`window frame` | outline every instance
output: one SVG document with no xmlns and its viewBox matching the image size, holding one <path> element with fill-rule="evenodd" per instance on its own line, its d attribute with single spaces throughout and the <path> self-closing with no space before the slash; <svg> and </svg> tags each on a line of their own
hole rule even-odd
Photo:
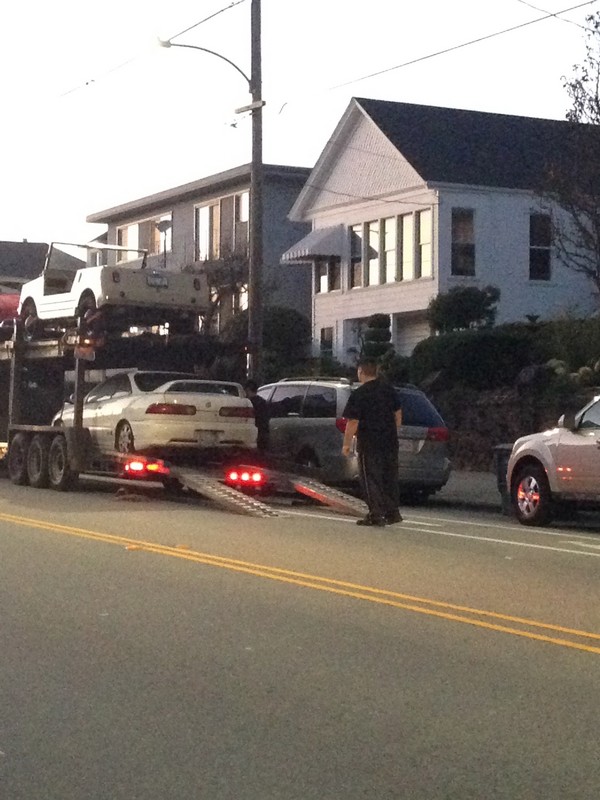
<svg viewBox="0 0 600 800">
<path fill-rule="evenodd" d="M 476 277 L 475 209 L 458 206 L 451 209 L 451 275 L 457 277 Z M 468 226 L 471 230 L 467 231 L 470 241 L 459 241 L 456 235 L 458 233 L 459 215 L 468 220 Z"/>
<path fill-rule="evenodd" d="M 534 211 L 529 214 L 529 281 L 540 281 L 547 282 L 552 279 L 552 248 L 553 244 L 552 227 L 552 219 L 550 214 L 546 214 Z M 543 220 L 548 227 L 547 234 L 547 244 L 534 243 L 535 234 L 540 231 L 539 227 L 536 232 L 534 220 Z M 539 259 L 538 264 L 534 263 Z M 532 274 L 537 271 L 538 274 Z M 542 269 L 540 272 L 540 265 Z"/>
</svg>

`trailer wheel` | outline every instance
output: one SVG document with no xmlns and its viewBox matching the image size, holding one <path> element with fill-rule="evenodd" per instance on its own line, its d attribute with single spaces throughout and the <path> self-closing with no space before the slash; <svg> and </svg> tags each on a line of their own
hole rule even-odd
<svg viewBox="0 0 600 800">
<path fill-rule="evenodd" d="M 48 459 L 48 481 L 50 488 L 59 491 L 68 491 L 76 487 L 78 479 L 78 473 L 70 468 L 69 463 L 67 444 L 65 437 L 61 435 L 54 437 L 49 448 Z"/>
<path fill-rule="evenodd" d="M 115 438 L 115 449 L 120 453 L 127 454 L 135 452 L 134 434 L 130 424 L 124 419 L 117 427 Z"/>
<path fill-rule="evenodd" d="M 31 440 L 27 452 L 27 473 L 30 485 L 35 488 L 47 488 L 49 480 L 48 464 L 49 448 L 49 442 L 47 437 L 40 435 L 35 435 Z"/>
<path fill-rule="evenodd" d="M 25 433 L 17 432 L 10 442 L 8 454 L 8 474 L 12 483 L 18 485 L 26 485 L 28 482 L 27 455 L 29 442 L 28 437 Z"/>
</svg>

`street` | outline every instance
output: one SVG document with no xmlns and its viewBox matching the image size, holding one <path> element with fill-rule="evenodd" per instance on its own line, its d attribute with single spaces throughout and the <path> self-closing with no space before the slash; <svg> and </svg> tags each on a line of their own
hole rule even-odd
<svg viewBox="0 0 600 800">
<path fill-rule="evenodd" d="M 202 502 L 166 500 L 159 490 L 121 496 L 109 484 L 95 483 L 69 494 L 19 487 L 0 481 L 0 709 L 0 793 L 4 800 L 335 800 L 404 798 L 408 800 L 597 799 L 600 789 L 598 680 L 600 673 L 600 524 L 560 523 L 546 529 L 527 529 L 497 512 L 427 506 L 403 509 L 404 524 L 380 529 L 366 529 L 324 507 L 281 504 L 273 519 L 233 515 Z"/>
</svg>

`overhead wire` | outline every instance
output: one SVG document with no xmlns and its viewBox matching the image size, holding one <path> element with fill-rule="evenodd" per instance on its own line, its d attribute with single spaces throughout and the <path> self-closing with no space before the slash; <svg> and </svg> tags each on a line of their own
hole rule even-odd
<svg viewBox="0 0 600 800">
<path fill-rule="evenodd" d="M 390 67 L 329 87 L 328 90 L 338 89 L 375 77 L 442 55 L 512 32 L 553 17 L 564 14 L 577 9 L 594 4 L 598 0 L 586 0 L 586 1 L 557 12 L 547 13 L 544 16 L 483 36 L 428 54 L 394 66 Z"/>
<path fill-rule="evenodd" d="M 562 13 L 568 13 L 566 12 L 549 12 L 547 9 L 541 8 L 531 3 L 527 2 L 527 0 L 515 0 L 519 3 L 539 12 L 547 14 L 566 24 L 570 24 L 575 26 L 583 30 L 591 30 L 586 26 L 581 24 L 573 20 L 565 19 L 559 15 Z"/>
<path fill-rule="evenodd" d="M 123 68 L 124 67 L 138 60 L 147 54 L 151 48 L 147 47 L 130 58 L 100 73 L 95 77 L 91 78 L 76 86 L 58 95 L 59 99 L 87 87 L 95 83 L 100 79 Z M 247 1 L 248 0 L 233 0 L 230 4 L 222 8 L 190 26 L 170 36 L 166 41 L 170 42 L 223 13 Z"/>
</svg>

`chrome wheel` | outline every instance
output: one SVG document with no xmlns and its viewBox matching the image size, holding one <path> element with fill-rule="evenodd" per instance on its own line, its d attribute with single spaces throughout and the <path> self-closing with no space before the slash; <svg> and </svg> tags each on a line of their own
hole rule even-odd
<svg viewBox="0 0 600 800">
<path fill-rule="evenodd" d="M 534 465 L 520 471 L 513 484 L 512 499 L 518 520 L 524 525 L 545 525 L 550 522 L 552 515 L 552 498 L 545 471 L 539 466 Z"/>
<path fill-rule="evenodd" d="M 126 420 L 118 426 L 116 434 L 115 449 L 120 453 L 128 454 L 134 452 L 134 436 L 133 431 L 130 425 Z"/>
</svg>

